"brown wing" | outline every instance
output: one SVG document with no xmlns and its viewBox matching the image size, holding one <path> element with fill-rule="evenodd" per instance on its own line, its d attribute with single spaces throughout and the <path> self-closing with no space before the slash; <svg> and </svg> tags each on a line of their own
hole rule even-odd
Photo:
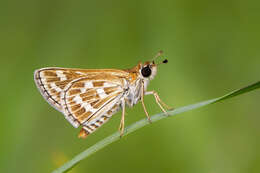
<svg viewBox="0 0 260 173">
<path fill-rule="evenodd" d="M 122 86 L 124 82 L 123 78 L 125 78 L 130 74 L 127 72 L 122 70 L 106 69 L 97 70 L 93 69 L 87 70 L 79 69 L 59 68 L 53 67 L 55 68 L 46 68 L 40 69 L 35 71 L 34 75 L 34 79 L 37 86 L 39 90 L 47 102 L 52 106 L 64 114 L 66 119 L 76 128 L 90 117 L 98 114 L 93 113 L 88 115 L 89 108 L 81 116 L 79 110 L 83 111 L 83 109 L 76 109 L 79 104 L 74 104 L 73 99 L 76 98 L 81 97 L 85 107 L 87 104 L 97 108 L 97 107 L 107 105 L 108 101 L 114 99 L 116 94 L 115 91 L 122 91 Z M 102 88 L 107 96 L 108 95 L 109 97 L 104 98 L 105 95 L 100 92 Z M 103 109 L 98 109 L 100 114 Z M 102 87 L 101 84 L 105 84 Z M 99 88 L 100 90 L 95 90 Z"/>
</svg>

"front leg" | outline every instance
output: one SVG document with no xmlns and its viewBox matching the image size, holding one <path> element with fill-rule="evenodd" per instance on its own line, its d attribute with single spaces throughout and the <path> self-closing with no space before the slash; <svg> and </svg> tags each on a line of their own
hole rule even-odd
<svg viewBox="0 0 260 173">
<path fill-rule="evenodd" d="M 164 113 L 167 115 L 168 115 L 168 114 L 165 109 L 164 109 L 162 105 L 163 105 L 168 109 L 172 109 L 162 101 L 159 96 L 157 92 L 155 91 L 147 91 L 146 90 L 145 95 L 154 95 L 156 102 Z"/>
</svg>

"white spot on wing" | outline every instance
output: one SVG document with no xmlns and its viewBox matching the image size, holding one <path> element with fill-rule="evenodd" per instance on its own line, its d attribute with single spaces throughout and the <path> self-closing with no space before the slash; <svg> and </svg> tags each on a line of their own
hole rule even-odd
<svg viewBox="0 0 260 173">
<path fill-rule="evenodd" d="M 78 95 L 74 97 L 73 100 L 78 104 L 82 104 L 83 103 L 82 98 Z"/>
<path fill-rule="evenodd" d="M 89 82 L 85 82 L 84 86 L 85 84 L 85 88 L 93 88 L 94 87 L 92 83 L 93 82 L 87 81 Z"/>
<path fill-rule="evenodd" d="M 112 87 L 116 85 L 113 84 L 105 82 L 103 85 L 105 87 Z"/>
<path fill-rule="evenodd" d="M 108 96 L 107 95 L 104 91 L 103 89 L 99 88 L 98 87 L 97 92 L 100 98 L 104 98 Z"/>
<path fill-rule="evenodd" d="M 84 75 L 86 74 L 81 72 L 77 71 L 75 73 L 80 75 Z"/>
<path fill-rule="evenodd" d="M 61 88 L 57 87 L 55 83 L 53 82 L 49 85 L 58 92 L 61 92 L 63 90 Z"/>
<path fill-rule="evenodd" d="M 86 88 L 84 87 L 82 87 L 81 89 L 80 87 L 81 93 L 85 93 L 86 92 Z"/>
<path fill-rule="evenodd" d="M 87 110 L 93 109 L 92 108 L 92 106 L 88 103 L 83 103 L 82 106 Z"/>
<path fill-rule="evenodd" d="M 98 127 L 100 126 L 99 123 L 95 122 L 94 124 Z"/>
<path fill-rule="evenodd" d="M 57 76 L 59 77 L 61 81 L 67 80 L 66 74 L 65 76 L 63 73 L 63 71 L 58 71 L 60 70 L 56 71 Z"/>
<path fill-rule="evenodd" d="M 78 127 L 80 125 L 79 122 L 75 121 L 73 121 L 73 125 L 74 127 Z"/>
</svg>

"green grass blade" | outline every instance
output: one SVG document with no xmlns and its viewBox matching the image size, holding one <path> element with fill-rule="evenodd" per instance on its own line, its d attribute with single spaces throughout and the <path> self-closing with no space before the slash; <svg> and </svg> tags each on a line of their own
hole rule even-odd
<svg viewBox="0 0 260 173">
<path fill-rule="evenodd" d="M 117 132 L 100 141 L 95 144 L 79 154 L 69 161 L 57 169 L 52 172 L 55 173 L 60 173 L 69 171 L 72 168 L 82 160 L 88 157 L 101 149 L 121 138 L 119 132 Z M 260 81 L 243 88 L 236 90 L 233 91 L 221 97 L 205 101 L 204 101 L 194 104 L 182 107 L 172 110 L 168 111 L 168 114 L 171 116 L 175 115 L 192 110 L 197 109 L 204 106 L 218 102 L 237 96 L 260 88 Z M 125 131 L 124 136 L 125 136 L 135 131 L 140 128 L 149 124 L 149 123 L 146 119 L 142 119 L 125 128 Z M 164 113 L 161 113 L 151 116 L 151 120 L 154 122 L 167 117 Z"/>
</svg>

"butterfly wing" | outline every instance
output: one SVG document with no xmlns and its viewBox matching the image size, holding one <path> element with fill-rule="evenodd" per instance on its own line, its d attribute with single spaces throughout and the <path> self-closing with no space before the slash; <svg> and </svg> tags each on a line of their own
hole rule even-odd
<svg viewBox="0 0 260 173">
<path fill-rule="evenodd" d="M 87 133 L 92 133 L 112 116 L 119 108 L 120 100 L 124 93 L 124 87 L 127 83 L 125 78 L 128 74 L 127 72 L 119 70 L 87 70 L 75 69 L 53 68 L 44 68 L 35 71 L 34 79 L 37 86 L 41 93 L 48 103 L 49 103 L 55 108 L 64 114 L 66 119 L 75 127 L 82 125 Z"/>
</svg>

